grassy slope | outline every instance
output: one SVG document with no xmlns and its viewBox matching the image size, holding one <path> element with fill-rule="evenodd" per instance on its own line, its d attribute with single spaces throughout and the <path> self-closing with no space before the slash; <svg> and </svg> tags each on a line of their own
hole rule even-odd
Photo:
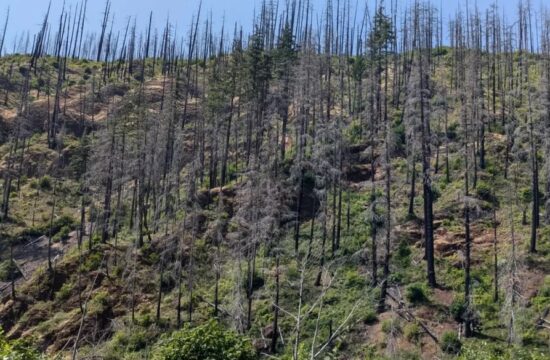
<svg viewBox="0 0 550 360">
<path fill-rule="evenodd" d="M 81 327 L 84 340 L 81 354 L 99 353 L 108 358 L 141 358 L 151 351 L 158 337 L 174 327 L 177 293 L 174 264 L 165 269 L 161 324 L 154 324 L 158 286 L 159 250 L 167 240 L 162 231 L 138 253 L 133 250 L 134 233 L 124 230 L 118 237 L 116 246 L 95 244 L 93 251 L 72 249 L 56 266 L 55 279 L 40 269 L 19 288 L 17 301 L 7 300 L 0 306 L 0 315 L 10 337 L 30 337 L 40 349 L 52 354 L 71 350 L 73 337 Z M 320 249 L 321 228 L 316 225 L 313 240 L 313 258 L 304 271 L 293 255 L 293 238 L 290 234 L 284 239 L 281 266 L 281 331 L 286 344 L 284 352 L 289 353 L 298 305 L 297 299 L 300 283 L 304 283 L 303 326 L 301 333 L 304 353 L 308 353 L 316 329 L 316 344 L 323 343 L 342 324 L 342 334 L 333 341 L 329 353 L 336 358 L 369 358 L 378 355 L 392 358 L 445 356 L 438 345 L 415 324 L 390 311 L 377 316 L 374 311 L 377 290 L 368 287 L 370 264 L 364 250 L 370 246 L 364 211 L 370 200 L 370 181 L 354 183 L 349 197 L 350 227 L 343 226 L 342 248 L 328 264 L 320 287 L 314 286 Z M 440 195 L 435 205 L 437 261 L 437 276 L 442 288 L 431 290 L 423 286 L 425 266 L 419 237 L 421 226 L 419 221 L 406 219 L 407 192 L 405 160 L 394 158 L 393 175 L 396 180 L 393 185 L 395 235 L 392 262 L 392 282 L 396 284 L 409 311 L 439 337 L 446 331 L 455 331 L 457 327 L 449 308 L 462 292 L 463 276 L 460 248 L 463 240 L 459 198 L 463 187 L 462 168 L 458 139 L 451 143 L 452 182 L 446 183 L 440 171 L 434 181 Z M 506 263 L 510 249 L 511 220 L 514 225 L 521 258 L 522 308 L 517 315 L 520 338 L 527 349 L 548 349 L 549 332 L 535 327 L 536 319 L 550 304 L 550 267 L 550 228 L 542 227 L 538 254 L 525 256 L 530 225 L 522 225 L 521 207 L 509 200 L 511 182 L 502 178 L 504 138 L 496 127 L 487 135 L 488 169 L 479 174 L 479 181 L 489 184 L 500 199 L 497 215 L 500 225 L 498 231 L 502 289 L 506 286 Z M 20 191 L 13 194 L 12 205 L 14 222 L 4 225 L 2 232 L 16 238 L 29 229 L 33 210 L 36 229 L 48 225 L 53 197 L 51 188 L 40 186 L 45 175 L 58 178 L 56 216 L 67 215 L 78 218 L 78 182 L 63 172 L 51 171 L 57 154 L 47 149 L 45 135 L 34 135 L 27 158 L 29 169 L 41 163 L 40 170 L 23 179 Z M 473 258 L 474 302 L 481 319 L 481 336 L 466 341 L 467 354 L 472 349 L 505 348 L 506 330 L 502 325 L 505 306 L 503 291 L 498 304 L 492 302 L 492 253 L 491 204 L 479 199 L 480 213 L 473 225 Z M 201 210 L 207 221 L 194 249 L 199 281 L 195 284 L 193 323 L 199 323 L 211 317 L 214 280 L 209 232 L 217 218 L 215 200 Z M 271 323 L 275 266 L 273 258 L 264 256 L 268 249 L 258 250 L 257 275 L 264 283 L 254 292 L 254 324 L 248 334 L 259 348 L 263 346 L 262 334 L 267 332 Z M 245 259 L 235 259 L 229 249 L 223 247 L 221 257 L 231 259 L 222 264 L 220 294 L 222 311 L 235 313 L 235 299 L 246 294 L 244 289 L 235 289 L 237 280 L 244 275 Z M 73 86 L 90 84 L 84 69 L 96 65 L 78 62 L 71 64 Z M 406 294 L 411 284 L 422 289 L 428 299 L 416 305 L 408 302 Z M 527 164 L 517 164 L 519 189 L 529 185 Z M 301 226 L 302 242 L 301 252 L 305 253 L 310 231 L 310 221 L 305 221 Z M 79 295 L 89 300 L 85 320 L 81 323 Z M 67 135 L 64 146 L 68 152 L 79 143 L 73 135 Z M 131 326 L 129 309 L 132 301 L 136 302 L 135 325 Z M 229 211 L 239 201 L 228 195 L 225 205 Z M 451 108 L 450 123 L 457 123 L 459 113 Z M 416 213 L 421 215 L 421 194 L 416 197 Z M 185 291 L 182 308 L 186 310 L 189 299 Z M 0 157 L 5 157 L 8 148 L 4 145 L 0 149 Z M 441 63 L 439 76 L 444 76 L 446 66 Z M 136 299 L 130 297 L 133 286 L 137 291 Z M 106 109 L 107 104 L 101 104 L 98 114 Z M 8 109 L 0 106 L 5 116 Z"/>
</svg>

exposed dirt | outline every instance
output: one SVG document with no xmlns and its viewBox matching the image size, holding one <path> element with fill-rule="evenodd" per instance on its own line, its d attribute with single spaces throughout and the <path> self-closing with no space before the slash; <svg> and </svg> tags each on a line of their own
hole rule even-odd
<svg viewBox="0 0 550 360">
<path fill-rule="evenodd" d="M 48 246 L 49 238 L 44 235 L 25 244 L 18 245 L 14 247 L 14 260 L 21 274 L 21 275 L 16 281 L 16 287 L 31 277 L 34 272 L 40 267 L 46 265 L 48 260 Z M 78 234 L 76 230 L 69 234 L 69 238 L 65 241 L 55 242 L 51 244 L 51 253 L 52 265 L 54 265 L 61 259 L 68 249 L 77 244 L 78 240 Z M 11 283 L 7 282 L 0 282 L 0 297 L 10 295 Z"/>
<path fill-rule="evenodd" d="M 452 232 L 444 227 L 439 227 L 434 233 L 434 248 L 436 252 L 444 256 L 449 256 L 459 251 L 463 251 L 465 246 L 465 233 L 461 232 Z M 493 233 L 491 229 L 483 229 L 479 226 L 473 225 L 471 229 L 472 254 L 476 255 L 472 259 L 480 258 L 485 252 L 493 247 L 494 237 Z"/>
</svg>

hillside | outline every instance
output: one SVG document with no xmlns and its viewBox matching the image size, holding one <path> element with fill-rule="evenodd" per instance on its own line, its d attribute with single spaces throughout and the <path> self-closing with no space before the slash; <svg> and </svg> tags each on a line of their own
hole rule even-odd
<svg viewBox="0 0 550 360">
<path fill-rule="evenodd" d="M 310 34 L 315 24 L 282 22 L 266 4 L 255 32 L 247 39 L 236 31 L 232 42 L 196 25 L 182 47 L 168 24 L 162 37 L 150 42 L 150 29 L 137 37 L 135 25 L 127 41 L 93 48 L 94 37 L 86 38 L 82 56 L 70 53 L 73 39 L 63 34 L 39 51 L 0 56 L 0 325 L 0 355 L 8 358 L 195 359 L 544 359 L 550 357 L 550 221 L 549 210 L 550 38 L 542 33 L 537 49 L 528 49 L 528 5 L 522 4 L 518 29 L 499 24 L 493 8 L 451 20 L 452 46 L 443 46 L 435 8 L 423 3 L 403 13 L 404 26 L 381 4 L 361 41 L 348 38 L 361 24 L 327 23 L 325 32 Z M 349 17 L 349 4 L 340 9 Z M 515 29 L 523 35 L 512 41 Z M 320 42 L 334 46 L 321 50 Z"/>
</svg>

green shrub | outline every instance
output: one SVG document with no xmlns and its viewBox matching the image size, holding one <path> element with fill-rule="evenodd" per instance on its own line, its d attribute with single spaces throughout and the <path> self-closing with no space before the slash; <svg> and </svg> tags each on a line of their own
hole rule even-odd
<svg viewBox="0 0 550 360">
<path fill-rule="evenodd" d="M 87 256 L 85 260 L 81 266 L 81 270 L 84 272 L 87 272 L 98 269 L 102 262 L 103 257 L 101 253 L 97 252 L 92 252 Z"/>
<path fill-rule="evenodd" d="M 0 262 L 0 281 L 2 281 L 7 282 L 11 280 L 12 275 L 17 276 L 19 272 L 17 268 L 14 263 L 13 264 L 10 260 L 6 260 L 2 262 Z"/>
<path fill-rule="evenodd" d="M 72 231 L 70 227 L 66 225 L 65 225 L 53 236 L 52 240 L 55 242 L 64 241 L 68 239 L 69 237 L 70 232 Z"/>
<path fill-rule="evenodd" d="M 382 331 L 387 334 L 395 334 L 401 332 L 401 326 L 397 318 L 391 318 L 383 321 L 381 327 Z"/>
<path fill-rule="evenodd" d="M 488 183 L 481 181 L 480 180 L 477 184 L 475 191 L 476 191 L 476 196 L 480 199 L 486 201 L 490 203 L 495 204 L 497 203 L 497 199 L 494 193 L 492 188 Z"/>
<path fill-rule="evenodd" d="M 136 317 L 136 323 L 141 326 L 145 328 L 149 327 L 150 326 L 154 323 L 154 319 L 151 314 L 148 308 L 145 310 Z"/>
<path fill-rule="evenodd" d="M 364 314 L 363 319 L 364 323 L 368 325 L 371 325 L 377 322 L 378 321 L 378 317 L 376 312 L 371 310 L 369 310 Z"/>
<path fill-rule="evenodd" d="M 458 297 L 454 299 L 449 308 L 451 314 L 454 320 L 458 322 L 463 322 L 464 318 L 464 315 L 467 309 L 467 305 L 463 298 Z"/>
<path fill-rule="evenodd" d="M 109 307 L 109 295 L 107 291 L 101 291 L 97 292 L 88 305 L 88 314 L 91 316 L 104 313 L 107 308 Z"/>
<path fill-rule="evenodd" d="M 345 277 L 345 286 L 348 288 L 362 288 L 365 284 L 365 279 L 355 270 L 350 270 L 346 272 Z"/>
<path fill-rule="evenodd" d="M 533 192 L 531 188 L 529 187 L 525 187 L 521 189 L 520 190 L 520 197 L 521 201 L 525 204 L 528 204 L 533 201 Z"/>
<path fill-rule="evenodd" d="M 65 300 L 69 298 L 73 287 L 72 284 L 67 282 L 68 283 L 63 284 L 63 286 L 59 289 L 55 295 L 56 299 L 56 300 L 61 301 Z"/>
<path fill-rule="evenodd" d="M 39 188 L 39 181 L 35 179 L 33 179 L 30 183 L 29 185 L 31 189 L 35 189 Z"/>
<path fill-rule="evenodd" d="M 392 127 L 394 138 L 395 140 L 393 152 L 394 151 L 397 153 L 404 153 L 405 149 L 405 144 L 407 143 L 406 138 L 406 131 L 405 126 L 401 120 L 400 116 L 393 122 Z"/>
<path fill-rule="evenodd" d="M 434 186 L 436 185 L 432 186 L 432 198 L 434 202 L 438 200 L 441 196 L 441 191 L 438 186 Z"/>
<path fill-rule="evenodd" d="M 441 339 L 441 349 L 445 352 L 451 354 L 457 354 L 461 351 L 462 344 L 458 338 L 457 334 L 454 332 L 449 331 L 444 333 Z"/>
<path fill-rule="evenodd" d="M 36 360 L 40 359 L 39 353 L 34 349 L 26 342 L 21 340 L 9 341 L 6 339 L 1 328 L 0 329 L 0 359 L 13 360 Z"/>
<path fill-rule="evenodd" d="M 170 337 L 159 342 L 158 348 L 155 352 L 154 359 L 161 360 L 200 360 L 204 359 L 215 360 L 251 360 L 256 359 L 256 355 L 251 343 L 245 338 L 231 331 L 224 330 L 216 321 L 212 321 L 194 328 L 187 327 L 179 331 L 174 332 Z"/>
<path fill-rule="evenodd" d="M 50 177 L 46 175 L 41 178 L 39 182 L 39 186 L 41 190 L 51 190 L 52 188 L 52 182 Z"/>
<path fill-rule="evenodd" d="M 543 285 L 540 290 L 538 294 L 538 296 L 546 297 L 550 297 L 550 275 L 548 275 L 544 278 L 544 282 Z"/>
<path fill-rule="evenodd" d="M 411 342 L 417 342 L 420 338 L 422 334 L 422 332 L 418 324 L 414 323 L 410 323 L 412 324 L 407 324 L 404 328 L 404 334 L 405 338 Z"/>
<path fill-rule="evenodd" d="M 418 304 L 427 303 L 428 301 L 428 296 L 426 295 L 426 291 L 423 285 L 418 283 L 414 283 L 414 284 L 409 285 L 406 290 L 406 294 L 405 295 L 407 300 L 412 304 Z"/>
<path fill-rule="evenodd" d="M 525 360 L 545 360 L 549 358 L 548 350 L 544 351 L 540 348 L 530 348 L 523 346 L 502 346 L 502 343 L 491 341 L 468 341 L 462 346 L 459 359 L 462 360 L 514 360 L 518 359 Z"/>
<path fill-rule="evenodd" d="M 149 334 L 143 329 L 135 328 L 131 330 L 118 331 L 113 337 L 112 342 L 115 348 L 124 349 L 125 352 L 136 352 L 142 350 L 148 346 L 148 342 L 150 338 L 150 334 Z"/>
<path fill-rule="evenodd" d="M 409 246 L 406 242 L 407 241 L 401 241 L 399 244 L 397 252 L 396 251 L 395 261 L 399 266 L 400 264 L 400 268 L 406 268 L 410 266 L 411 262 L 411 256 L 412 252 Z"/>
<path fill-rule="evenodd" d="M 38 236 L 51 234 L 53 238 L 57 235 L 56 234 L 63 230 L 68 237 L 68 233 L 76 228 L 76 222 L 72 217 L 67 215 L 63 215 L 58 218 L 54 219 L 50 226 L 49 216 L 45 219 L 46 223 L 42 226 L 30 227 L 21 232 L 20 236 L 23 237 L 38 237 Z"/>
</svg>

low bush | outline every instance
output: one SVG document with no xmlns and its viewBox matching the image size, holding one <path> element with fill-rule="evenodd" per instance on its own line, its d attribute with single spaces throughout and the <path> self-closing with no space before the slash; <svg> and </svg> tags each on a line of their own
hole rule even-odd
<svg viewBox="0 0 550 360">
<path fill-rule="evenodd" d="M 88 314 L 91 316 L 104 313 L 107 308 L 109 307 L 109 295 L 107 291 L 101 291 L 97 292 L 88 305 Z"/>
<path fill-rule="evenodd" d="M 458 297 L 454 299 L 449 308 L 451 314 L 454 320 L 460 323 L 464 321 L 464 315 L 467 309 L 467 305 L 463 298 Z"/>
<path fill-rule="evenodd" d="M 480 180 L 477 184 L 476 189 L 476 196 L 480 199 L 486 201 L 490 203 L 495 204 L 497 203 L 497 199 L 494 193 L 493 188 L 492 186 L 485 182 L 481 181 Z"/>
<path fill-rule="evenodd" d="M 364 323 L 368 325 L 371 325 L 377 322 L 378 321 L 378 317 L 376 312 L 371 310 L 369 310 L 364 314 L 363 319 Z"/>
<path fill-rule="evenodd" d="M 12 277 L 12 276 L 17 277 L 19 272 L 17 268 L 14 263 L 13 264 L 10 260 L 6 260 L 1 262 L 0 263 L 0 281 L 6 282 L 11 281 Z"/>
<path fill-rule="evenodd" d="M 50 177 L 46 175 L 47 176 L 44 176 L 40 179 L 39 184 L 40 189 L 45 191 L 53 189 L 52 188 L 52 182 Z"/>
<path fill-rule="evenodd" d="M 416 343 L 420 338 L 422 334 L 422 332 L 419 325 L 415 323 L 410 323 L 412 324 L 407 324 L 404 328 L 404 335 L 405 337 L 408 341 Z"/>
<path fill-rule="evenodd" d="M 412 304 L 421 304 L 429 302 L 429 301 L 428 297 L 426 293 L 427 291 L 423 285 L 418 283 L 414 283 L 414 284 L 409 285 L 406 290 L 406 294 L 405 295 L 407 300 Z"/>
<path fill-rule="evenodd" d="M 215 360 L 252 360 L 257 358 L 251 343 L 249 340 L 231 331 L 223 329 L 216 321 L 212 321 L 194 328 L 187 327 L 181 330 L 175 332 L 168 338 L 159 342 L 157 350 L 155 352 L 154 359 L 161 360 L 200 360 L 204 359 Z"/>
<path fill-rule="evenodd" d="M 401 325 L 398 320 L 398 319 L 394 318 L 390 318 L 383 321 L 381 327 L 382 331 L 387 334 L 396 334 L 401 332 Z"/>
<path fill-rule="evenodd" d="M 1 328 L 0 329 L 0 359 L 19 360 L 37 360 L 41 358 L 38 352 L 33 348 L 26 342 L 21 340 L 14 340 L 16 341 L 7 340 Z"/>
<path fill-rule="evenodd" d="M 444 333 L 441 339 L 441 348 L 445 353 L 452 354 L 457 354 L 460 352 L 462 345 L 456 333 L 454 332 L 449 331 Z"/>
<path fill-rule="evenodd" d="M 72 284 L 67 282 L 68 283 L 63 284 L 61 288 L 59 289 L 55 295 L 56 300 L 61 301 L 63 301 L 69 298 L 73 288 Z"/>
</svg>

